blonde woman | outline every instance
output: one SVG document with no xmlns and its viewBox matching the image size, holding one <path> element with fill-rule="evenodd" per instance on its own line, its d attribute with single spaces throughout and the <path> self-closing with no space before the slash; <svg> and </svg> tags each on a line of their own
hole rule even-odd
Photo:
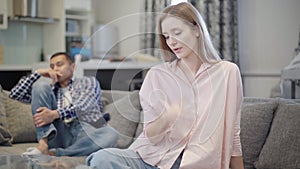
<svg viewBox="0 0 300 169">
<path fill-rule="evenodd" d="M 113 149 L 104 149 L 94 153 L 87 158 L 87 164 L 95 168 L 116 169 L 121 168 L 152 169 L 156 168 L 165 169 L 173 168 L 190 169 L 243 169 L 242 151 L 240 141 L 240 114 L 243 96 L 241 79 L 239 69 L 235 64 L 221 60 L 211 41 L 205 24 L 199 12 L 189 3 L 182 3 L 168 7 L 163 11 L 158 24 L 158 33 L 160 37 L 160 43 L 166 62 L 161 65 L 153 67 L 147 74 L 140 91 L 140 99 L 144 114 L 144 131 L 127 150 Z"/>
</svg>

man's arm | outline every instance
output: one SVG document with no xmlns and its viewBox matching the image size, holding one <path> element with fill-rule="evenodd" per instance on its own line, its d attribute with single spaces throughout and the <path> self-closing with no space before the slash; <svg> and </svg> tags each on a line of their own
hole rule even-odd
<svg viewBox="0 0 300 169">
<path fill-rule="evenodd" d="M 39 79 L 40 78 L 40 74 L 36 72 L 26 77 L 22 77 L 19 81 L 12 89 L 9 96 L 12 100 L 13 99 L 26 103 L 30 103 L 31 101 L 31 92 L 33 83 Z"/>
<path fill-rule="evenodd" d="M 61 75 L 49 68 L 46 69 L 37 69 L 35 72 L 28 76 L 22 77 L 19 81 L 12 89 L 9 96 L 12 99 L 18 100 L 18 101 L 26 103 L 30 103 L 31 101 L 31 94 L 32 86 L 41 76 L 46 77 L 52 79 L 52 80 L 54 84 L 57 80 L 57 76 Z"/>
<path fill-rule="evenodd" d="M 31 101 L 31 96 L 32 86 L 41 76 L 46 77 L 52 79 L 53 83 L 57 82 L 57 76 L 61 75 L 49 68 L 45 68 L 47 69 L 38 69 L 32 74 L 26 77 L 26 76 L 20 79 L 18 83 L 12 89 L 9 96 L 10 98 L 26 103 L 30 103 Z"/>
<path fill-rule="evenodd" d="M 57 110 L 51 110 L 46 107 L 41 107 L 36 110 L 37 113 L 33 116 L 33 121 L 37 128 L 38 127 L 39 127 L 52 123 L 54 120 L 59 118 L 59 115 Z"/>
</svg>

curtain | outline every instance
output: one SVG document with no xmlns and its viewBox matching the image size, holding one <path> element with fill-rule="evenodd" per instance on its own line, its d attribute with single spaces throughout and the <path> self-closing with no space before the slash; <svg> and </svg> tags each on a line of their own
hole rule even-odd
<svg viewBox="0 0 300 169">
<path fill-rule="evenodd" d="M 213 42 L 215 46 L 219 52 L 223 60 L 227 60 L 235 63 L 239 66 L 238 47 L 238 35 L 237 12 L 237 0 L 189 0 L 189 2 L 195 6 L 199 11 L 205 20 Z M 143 19 L 144 23 L 142 25 L 143 29 L 145 32 L 144 36 L 142 37 L 143 49 L 147 49 L 146 52 L 147 53 L 154 56 L 159 56 L 159 51 L 154 49 L 159 49 L 159 42 L 157 37 L 155 33 L 156 32 L 157 16 L 156 12 L 160 12 L 167 6 L 171 4 L 171 0 L 145 0 L 144 6 L 145 14 Z"/>
<path fill-rule="evenodd" d="M 199 11 L 205 20 L 213 42 L 215 46 L 219 52 L 223 60 L 227 60 L 235 63 L 239 66 L 238 47 L 238 40 L 237 7 L 237 0 L 190 0 L 191 4 L 193 4 Z"/>
<path fill-rule="evenodd" d="M 144 53 L 157 57 L 161 56 L 160 55 L 159 48 L 159 42 L 157 34 L 157 30 L 158 14 L 160 12 L 166 7 L 171 4 L 171 0 L 145 0 L 144 3 L 144 15 L 142 15 L 142 24 L 141 26 L 143 31 L 143 35 L 141 37 L 142 46 L 141 46 Z"/>
</svg>

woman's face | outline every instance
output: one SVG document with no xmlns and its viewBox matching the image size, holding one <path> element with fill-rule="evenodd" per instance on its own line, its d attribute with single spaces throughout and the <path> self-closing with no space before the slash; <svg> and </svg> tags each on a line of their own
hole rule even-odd
<svg viewBox="0 0 300 169">
<path fill-rule="evenodd" d="M 167 44 L 172 51 L 176 54 L 177 58 L 181 58 L 182 59 L 186 58 L 191 57 L 198 53 L 198 39 L 199 35 L 198 31 L 195 26 L 190 25 L 180 19 L 176 18 L 177 17 L 168 16 L 162 21 L 161 26 L 162 30 L 162 34 L 165 38 Z"/>
</svg>

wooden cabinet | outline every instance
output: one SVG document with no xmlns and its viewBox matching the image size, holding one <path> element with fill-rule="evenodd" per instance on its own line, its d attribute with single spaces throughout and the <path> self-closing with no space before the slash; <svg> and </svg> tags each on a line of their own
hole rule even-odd
<svg viewBox="0 0 300 169">
<path fill-rule="evenodd" d="M 45 5 L 45 9 L 49 11 L 49 13 L 53 13 L 53 18 L 57 18 L 59 20 L 52 24 L 43 24 L 43 47 L 45 55 L 50 55 L 58 51 L 64 51 L 69 50 L 66 41 L 66 37 L 86 37 L 90 36 L 91 32 L 91 28 L 93 21 L 92 0 L 50 0 L 52 1 L 46 0 L 42 3 L 49 5 Z M 73 34 L 67 31 L 67 21 L 74 21 L 78 23 L 78 30 L 79 30 L 77 34 Z M 51 5 L 51 11 L 46 7 Z"/>
<path fill-rule="evenodd" d="M 3 29 L 7 29 L 7 12 L 8 14 L 7 9 L 7 0 L 0 0 L 0 30 Z"/>
<path fill-rule="evenodd" d="M 45 56 L 50 55 L 58 51 L 65 51 L 65 37 L 64 39 L 65 33 L 65 19 L 64 2 L 61 0 L 50 0 L 52 1 L 47 0 L 47 2 L 51 4 L 53 12 L 55 15 L 52 17 L 57 18 L 58 18 L 59 21 L 52 24 L 44 24 L 43 27 L 43 44 L 44 54 Z"/>
<path fill-rule="evenodd" d="M 43 36 L 41 37 L 43 40 L 43 48 L 45 56 L 50 55 L 58 51 L 66 51 L 67 46 L 66 45 L 66 36 L 89 36 L 91 33 L 91 26 L 93 23 L 93 17 L 91 8 L 92 0 L 50 0 L 52 1 L 47 0 L 43 0 L 44 5 L 43 10 L 47 12 L 52 18 L 56 18 L 57 20 L 56 22 L 49 24 L 40 24 L 43 28 Z M 79 28 L 80 32 L 75 35 L 69 34 L 66 30 L 66 26 L 67 20 L 71 20 L 75 21 L 79 23 Z"/>
<path fill-rule="evenodd" d="M 73 2 L 69 2 L 69 0 L 65 0 L 64 9 L 65 7 L 65 12 L 66 32 L 66 36 L 90 36 L 91 34 L 91 27 L 93 23 L 93 14 L 91 8 L 91 1 L 89 0 L 77 0 L 76 3 L 72 1 Z M 76 30 L 76 32 L 70 32 L 67 30 Z M 73 29 L 73 25 L 77 25 L 77 28 Z M 73 22 L 72 25 L 68 25 L 68 22 Z M 77 4 L 78 2 L 78 5 L 74 5 Z"/>
<path fill-rule="evenodd" d="M 75 57 L 75 55 L 81 53 L 82 57 L 84 60 L 92 58 L 91 53 L 91 44 L 89 40 L 88 39 L 90 38 L 92 25 L 94 24 L 94 20 L 92 6 L 92 0 L 65 0 L 64 8 L 65 12 L 65 18 L 66 30 L 65 37 L 66 51 L 72 55 L 72 57 Z"/>
</svg>

